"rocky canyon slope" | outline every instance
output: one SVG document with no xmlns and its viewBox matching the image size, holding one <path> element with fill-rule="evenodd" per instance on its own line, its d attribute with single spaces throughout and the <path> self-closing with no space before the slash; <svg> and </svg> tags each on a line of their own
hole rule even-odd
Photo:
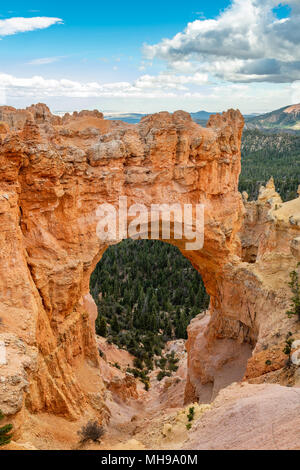
<svg viewBox="0 0 300 470">
<path fill-rule="evenodd" d="M 118 206 L 119 196 L 127 196 L 128 204 L 142 203 L 148 207 L 155 203 L 205 204 L 205 236 L 203 250 L 186 251 L 182 240 L 175 239 L 172 233 L 169 242 L 175 244 L 201 274 L 211 299 L 209 313 L 196 318 L 189 326 L 187 380 L 184 395 L 185 402 L 210 403 L 226 385 L 244 379 L 255 383 L 290 380 L 290 385 L 297 385 L 297 370 L 289 380 L 282 372 L 285 360 L 282 351 L 286 333 L 291 331 L 295 340 L 300 339 L 299 327 L 295 318 L 289 319 L 285 313 L 290 304 L 289 275 L 300 260 L 300 198 L 283 204 L 271 181 L 260 193 L 258 201 L 250 202 L 237 191 L 241 162 L 240 147 L 244 120 L 238 111 L 231 110 L 221 115 L 212 115 L 205 129 L 197 125 L 186 112 L 180 111 L 171 114 L 164 112 L 145 117 L 136 125 L 104 120 L 102 113 L 86 111 L 60 117 L 52 115 L 46 105 L 38 104 L 24 110 L 0 107 L 0 321 L 0 408 L 14 422 L 15 440 L 23 441 L 29 426 L 44 430 L 58 420 L 79 425 L 91 417 L 107 424 L 111 413 L 105 401 L 108 386 L 104 382 L 93 324 L 94 312 L 88 298 L 90 275 L 107 247 L 97 236 L 97 207 L 104 202 Z"/>
</svg>

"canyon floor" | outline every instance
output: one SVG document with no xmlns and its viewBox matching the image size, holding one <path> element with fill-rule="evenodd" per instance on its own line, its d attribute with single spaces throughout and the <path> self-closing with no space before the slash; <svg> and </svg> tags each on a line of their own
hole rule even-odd
<svg viewBox="0 0 300 470">
<path fill-rule="evenodd" d="M 293 450 L 300 449 L 300 372 L 298 367 L 291 386 L 288 369 L 283 369 L 280 376 L 274 377 L 274 383 L 258 383 L 236 382 L 220 391 L 212 403 L 208 404 L 191 403 L 184 406 L 184 394 L 187 365 L 187 358 L 184 339 L 168 342 L 166 353 L 174 350 L 179 360 L 179 367 L 172 377 L 166 377 L 160 381 L 156 380 L 157 370 L 151 372 L 150 389 L 147 393 L 142 383 L 124 372 L 128 366 L 132 366 L 133 357 L 126 351 L 106 342 L 104 338 L 97 337 L 97 343 L 103 354 L 100 362 L 101 370 L 107 389 L 106 404 L 112 416 L 106 427 L 105 434 L 100 444 L 90 442 L 83 445 L 79 444 L 78 424 L 45 414 L 29 417 L 23 437 L 24 442 L 7 446 L 11 449 L 30 449 L 119 450 L 186 449 L 256 449 Z M 194 416 L 189 431 L 186 426 L 189 422 L 187 417 L 190 406 L 194 407 Z M 285 386 L 275 382 L 286 382 Z"/>
</svg>

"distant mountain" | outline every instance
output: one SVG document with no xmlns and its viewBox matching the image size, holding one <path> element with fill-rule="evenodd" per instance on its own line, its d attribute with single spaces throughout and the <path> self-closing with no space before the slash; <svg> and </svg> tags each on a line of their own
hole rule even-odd
<svg viewBox="0 0 300 470">
<path fill-rule="evenodd" d="M 202 110 L 197 112 L 191 113 L 190 113 L 192 117 L 195 121 L 198 120 L 206 120 L 206 122 L 209 118 L 211 114 L 212 115 L 216 114 L 216 112 L 209 112 Z"/>
<path fill-rule="evenodd" d="M 147 115 L 148 114 L 132 113 L 119 113 L 121 114 L 113 113 L 104 113 L 104 115 L 105 119 L 110 120 L 120 120 L 127 123 L 134 124 L 138 123 L 141 119 L 143 117 Z"/>
<path fill-rule="evenodd" d="M 300 104 L 296 104 L 279 109 L 265 114 L 259 115 L 255 117 L 250 117 L 246 119 L 246 129 L 260 129 L 265 130 L 293 132 L 300 131 Z"/>
</svg>

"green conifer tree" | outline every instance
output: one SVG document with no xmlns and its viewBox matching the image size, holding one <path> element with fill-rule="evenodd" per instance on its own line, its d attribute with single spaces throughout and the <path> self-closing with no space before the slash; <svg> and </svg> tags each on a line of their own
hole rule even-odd
<svg viewBox="0 0 300 470">
<path fill-rule="evenodd" d="M 111 328 L 115 333 L 119 333 L 120 331 L 120 327 L 117 316 L 115 315 L 114 314 L 111 324 Z"/>
<path fill-rule="evenodd" d="M 10 443 L 10 442 L 12 438 L 12 434 L 11 432 L 13 427 L 12 424 L 8 424 L 1 427 L 0 428 L 0 446 L 6 445 L 6 444 Z M 4 417 L 4 415 L 0 409 L 0 422 Z"/>
<path fill-rule="evenodd" d="M 105 318 L 102 316 L 101 316 L 97 326 L 96 325 L 96 330 L 97 334 L 103 337 L 107 337 L 108 332 L 107 325 Z"/>
</svg>

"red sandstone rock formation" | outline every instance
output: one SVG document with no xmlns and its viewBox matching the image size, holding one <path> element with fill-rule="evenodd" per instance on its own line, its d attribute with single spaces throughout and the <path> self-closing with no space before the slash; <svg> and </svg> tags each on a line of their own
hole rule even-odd
<svg viewBox="0 0 300 470">
<path fill-rule="evenodd" d="M 202 250 L 185 252 L 182 240 L 170 239 L 201 273 L 211 299 L 210 316 L 201 320 L 198 328 L 190 327 L 187 397 L 200 398 L 205 386 L 206 399 L 210 400 L 217 390 L 228 383 L 226 368 L 233 364 L 244 372 L 251 347 L 255 353 L 278 343 L 288 329 L 294 328 L 296 322 L 283 314 L 289 305 L 288 274 L 299 258 L 299 199 L 282 205 L 277 196 L 263 197 L 256 203 L 243 203 L 237 188 L 240 169 L 240 145 L 243 123 L 241 113 L 233 110 L 211 117 L 206 128 L 198 126 L 187 113 L 179 111 L 171 115 L 165 112 L 146 117 L 136 126 L 114 121 L 105 121 L 99 112 L 82 112 L 60 118 L 52 115 L 45 105 L 39 104 L 23 110 L 6 107 L 0 108 L 0 218 L 1 256 L 0 271 L 0 340 L 4 346 L 6 360 L 0 366 L 0 407 L 4 412 L 15 416 L 15 423 L 21 423 L 25 414 L 45 412 L 76 420 L 83 412 L 106 420 L 108 412 L 104 404 L 104 387 L 99 368 L 99 358 L 94 334 L 86 307 L 81 299 L 88 293 L 90 275 L 107 246 L 98 239 L 96 209 L 104 201 L 117 206 L 119 196 L 127 196 L 129 204 L 142 203 L 149 207 L 154 203 L 203 203 L 205 207 L 205 242 Z"/>
</svg>

